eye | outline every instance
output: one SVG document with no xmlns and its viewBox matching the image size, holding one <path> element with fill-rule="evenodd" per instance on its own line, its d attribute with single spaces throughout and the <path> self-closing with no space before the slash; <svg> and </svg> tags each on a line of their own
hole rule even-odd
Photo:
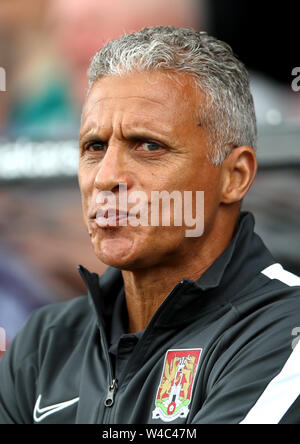
<svg viewBox="0 0 300 444">
<path fill-rule="evenodd" d="M 106 148 L 106 144 L 102 142 L 91 142 L 85 147 L 85 151 L 94 152 L 104 151 Z"/>
<path fill-rule="evenodd" d="M 146 151 L 151 152 L 156 151 L 162 148 L 161 146 L 156 143 L 152 142 L 144 142 L 139 145 L 138 149 L 142 151 Z"/>
</svg>

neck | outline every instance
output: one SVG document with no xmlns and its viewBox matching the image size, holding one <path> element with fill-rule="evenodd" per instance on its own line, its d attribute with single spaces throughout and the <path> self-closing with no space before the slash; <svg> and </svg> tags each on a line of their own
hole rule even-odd
<svg viewBox="0 0 300 444">
<path fill-rule="evenodd" d="M 128 333 L 134 333 L 145 329 L 156 311 L 164 300 L 176 285 L 179 282 L 184 278 L 198 280 L 217 258 L 226 248 L 232 239 L 235 226 L 233 222 L 225 232 L 224 225 L 224 219 L 219 227 L 215 225 L 206 235 L 199 239 L 190 241 L 190 245 L 182 252 L 176 251 L 175 258 L 154 266 L 130 271 L 122 270 L 129 321 Z"/>
</svg>

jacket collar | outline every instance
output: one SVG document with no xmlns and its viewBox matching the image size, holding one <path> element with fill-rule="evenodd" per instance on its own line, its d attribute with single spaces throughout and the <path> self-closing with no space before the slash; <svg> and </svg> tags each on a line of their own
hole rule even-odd
<svg viewBox="0 0 300 444">
<path fill-rule="evenodd" d="M 200 289 L 204 291 L 225 285 L 233 280 L 237 281 L 235 287 L 243 285 L 265 268 L 275 262 L 275 261 L 261 239 L 254 231 L 255 221 L 253 215 L 249 212 L 241 212 L 238 219 L 234 235 L 232 241 L 216 260 L 196 282 Z"/>
<path fill-rule="evenodd" d="M 274 263 L 275 261 L 260 238 L 254 231 L 255 220 L 252 214 L 247 212 L 241 212 L 238 220 L 233 238 L 230 244 L 216 260 L 196 282 L 190 279 L 184 279 L 182 291 L 176 294 L 176 303 L 169 304 L 164 316 L 163 323 L 177 323 L 182 317 L 183 309 L 185 319 L 191 321 L 195 316 L 199 316 L 199 312 L 205 310 L 229 303 L 231 299 L 236 297 L 251 280 L 265 268 Z M 78 269 L 89 290 L 89 295 L 95 310 L 102 323 L 106 324 L 111 318 L 116 298 L 123 286 L 123 278 L 120 270 L 110 266 L 100 278 L 96 273 L 91 273 L 80 265 Z M 180 297 L 182 292 L 185 297 Z"/>
</svg>

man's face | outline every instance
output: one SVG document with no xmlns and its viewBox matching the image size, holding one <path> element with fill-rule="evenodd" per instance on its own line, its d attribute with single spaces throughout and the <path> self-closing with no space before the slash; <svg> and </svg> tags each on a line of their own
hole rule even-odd
<svg viewBox="0 0 300 444">
<path fill-rule="evenodd" d="M 152 266 L 159 266 L 167 261 L 171 264 L 183 261 L 186 255 L 191 255 L 205 240 L 206 233 L 212 226 L 219 205 L 221 168 L 208 164 L 206 159 L 207 151 L 207 134 L 198 119 L 197 114 L 202 97 L 189 76 L 175 74 L 170 76 L 162 72 L 146 73 L 142 72 L 121 76 L 105 76 L 95 82 L 86 100 L 83 111 L 80 138 L 79 184 L 81 189 L 84 218 L 96 254 L 105 264 L 124 269 L 134 269 Z M 203 191 L 205 207 L 204 234 L 198 238 L 186 237 L 186 226 L 174 226 L 174 220 L 170 226 L 133 226 L 129 223 L 125 226 L 99 226 L 96 220 L 97 211 L 101 208 L 98 194 L 104 191 L 113 193 L 117 198 L 120 194 L 119 184 L 126 184 L 128 197 L 132 192 L 141 191 L 147 198 L 149 209 L 149 223 L 151 210 L 150 205 L 152 191 L 180 192 L 183 196 L 184 191 Z M 128 213 L 133 206 L 132 202 L 128 203 Z"/>
</svg>

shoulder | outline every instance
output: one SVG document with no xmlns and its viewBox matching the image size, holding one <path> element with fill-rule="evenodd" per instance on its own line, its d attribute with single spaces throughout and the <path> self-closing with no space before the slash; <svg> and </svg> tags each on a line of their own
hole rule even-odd
<svg viewBox="0 0 300 444">
<path fill-rule="evenodd" d="M 32 327 L 37 327 L 44 330 L 62 326 L 66 329 L 71 328 L 79 328 L 85 325 L 92 315 L 92 311 L 90 305 L 88 296 L 81 296 L 70 301 L 51 304 L 45 306 L 33 312 L 26 324 L 27 328 Z"/>
<path fill-rule="evenodd" d="M 42 323 L 45 328 L 59 327 L 62 323 L 67 328 L 79 327 L 80 325 L 85 324 L 87 320 L 92 314 L 92 310 L 90 305 L 88 296 L 80 296 L 69 301 L 56 303 L 47 305 L 35 311 L 30 318 L 28 322 L 33 323 Z"/>
<path fill-rule="evenodd" d="M 250 312 L 251 310 L 260 312 L 274 310 L 278 310 L 279 314 L 290 312 L 298 308 L 300 311 L 300 277 L 284 269 L 282 265 L 278 263 L 275 263 L 264 269 L 256 276 L 254 280 L 247 284 L 243 290 L 241 295 L 238 296 L 234 304 L 239 312 Z M 295 314 L 297 317 L 299 313 L 297 310 Z"/>
<path fill-rule="evenodd" d="M 248 350 L 252 347 L 253 356 L 261 352 L 262 356 L 270 350 L 275 353 L 280 363 L 279 350 L 283 351 L 283 360 L 291 351 L 295 336 L 300 330 L 300 321 L 299 317 L 300 309 L 300 278 L 286 270 L 279 264 L 273 264 L 261 272 L 243 289 L 242 294 L 238 295 L 232 304 L 236 313 L 236 322 L 229 331 L 225 332 L 225 339 L 232 339 L 232 335 L 240 345 L 242 342 Z"/>
<path fill-rule="evenodd" d="M 56 303 L 47 305 L 33 312 L 23 327 L 16 336 L 9 348 L 19 363 L 33 353 L 40 352 L 42 348 L 47 348 L 47 344 L 60 336 L 67 337 L 80 335 L 89 323 L 95 320 L 92 310 L 89 303 L 88 296 L 82 296 L 67 302 Z"/>
</svg>

